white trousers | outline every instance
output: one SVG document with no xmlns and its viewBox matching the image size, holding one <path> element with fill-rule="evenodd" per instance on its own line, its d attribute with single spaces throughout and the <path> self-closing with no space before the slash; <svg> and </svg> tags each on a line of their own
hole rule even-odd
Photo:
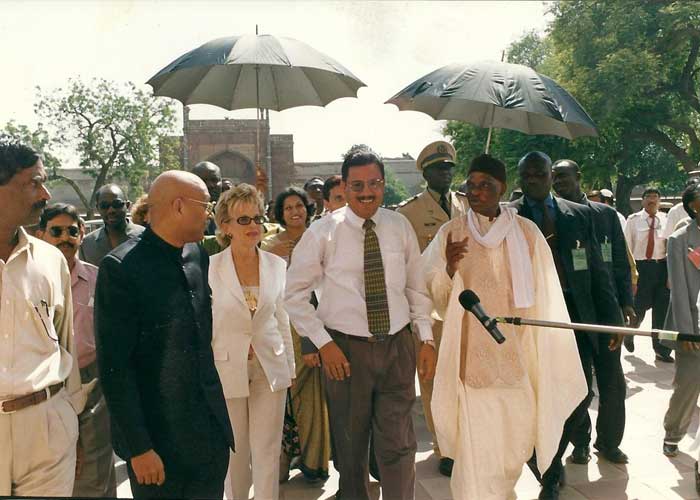
<svg viewBox="0 0 700 500">
<path fill-rule="evenodd" d="M 250 500 L 250 486 L 253 485 L 255 500 L 277 500 L 279 495 L 279 465 L 286 396 L 287 390 L 272 392 L 264 372 L 257 358 L 253 357 L 248 363 L 249 393 L 248 398 L 233 398 L 225 400 L 235 437 L 236 452 L 231 454 L 228 472 L 225 483 L 225 492 L 228 500 Z"/>
<path fill-rule="evenodd" d="M 61 391 L 46 401 L 11 414 L 0 414 L 0 496 L 61 497 L 71 497 L 75 478 L 76 446 L 78 435 L 78 418 L 68 399 L 65 390 Z"/>
</svg>

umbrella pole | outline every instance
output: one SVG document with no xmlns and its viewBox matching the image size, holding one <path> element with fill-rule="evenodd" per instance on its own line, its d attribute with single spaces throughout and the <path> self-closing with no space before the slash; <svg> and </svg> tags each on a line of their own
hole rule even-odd
<svg viewBox="0 0 700 500">
<path fill-rule="evenodd" d="M 489 129 L 485 148 L 485 153 L 488 154 L 489 152 L 491 140 L 492 136 L 493 122 L 495 111 L 495 105 L 492 105 L 492 110 Z M 505 50 L 503 50 L 502 53 L 501 57 L 501 61 L 502 63 L 505 59 Z"/>
<path fill-rule="evenodd" d="M 491 112 L 491 116 L 489 122 L 490 124 L 488 132 L 487 139 L 485 147 L 485 153 L 487 154 L 489 153 L 490 145 L 492 137 L 493 125 L 493 121 L 495 113 L 495 105 L 492 105 Z"/>
</svg>

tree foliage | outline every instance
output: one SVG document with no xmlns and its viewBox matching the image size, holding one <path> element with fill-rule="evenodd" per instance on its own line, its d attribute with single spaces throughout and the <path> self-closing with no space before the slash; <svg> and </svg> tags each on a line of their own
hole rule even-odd
<svg viewBox="0 0 700 500">
<path fill-rule="evenodd" d="M 154 97 L 139 89 L 131 82 L 123 84 L 96 78 L 88 83 L 78 80 L 70 80 L 65 87 L 46 92 L 39 88 L 35 110 L 46 126 L 55 144 L 67 155 L 77 155 L 81 168 L 95 179 L 92 191 L 89 195 L 80 193 L 82 199 L 87 201 L 85 208 L 91 217 L 96 195 L 100 187 L 111 181 L 118 181 L 125 184 L 132 198 L 141 194 L 144 185 L 162 170 L 180 167 L 176 164 L 163 163 L 159 155 L 160 141 L 173 132 L 175 121 L 175 113 L 170 101 Z"/>
<path fill-rule="evenodd" d="M 654 184 L 668 191 L 677 191 L 685 178 L 685 172 L 694 170 L 700 157 L 700 85 L 698 81 L 700 45 L 700 3 L 644 0 L 621 0 L 614 2 L 599 0 L 576 0 L 554 3 L 551 8 L 552 20 L 545 35 L 529 31 L 508 48 L 508 61 L 527 65 L 553 78 L 577 98 L 598 125 L 599 137 L 571 141 L 548 137 L 528 137 L 517 132 L 496 130 L 492 142 L 492 152 L 505 160 L 512 170 L 515 160 L 532 149 L 542 149 L 554 158 L 573 158 L 583 167 L 585 184 L 589 187 L 616 187 L 618 202 L 627 210 L 630 193 L 636 184 Z M 453 138 L 460 153 L 469 155 L 482 150 L 487 132 L 459 123 L 449 123 L 444 131 Z"/>
<path fill-rule="evenodd" d="M 385 168 L 385 182 L 384 205 L 395 205 L 408 198 L 409 194 L 407 188 L 403 183 L 389 168 Z"/>
</svg>

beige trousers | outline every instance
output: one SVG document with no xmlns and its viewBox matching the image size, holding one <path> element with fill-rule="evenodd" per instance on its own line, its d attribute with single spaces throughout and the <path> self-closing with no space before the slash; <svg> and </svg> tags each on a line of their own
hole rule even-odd
<svg viewBox="0 0 700 500">
<path fill-rule="evenodd" d="M 65 390 L 61 391 L 46 401 L 11 414 L 0 414 L 0 496 L 61 497 L 68 497 L 72 494 L 75 474 L 76 446 L 78 435 L 78 418 L 68 399 Z"/>
<path fill-rule="evenodd" d="M 427 427 L 432 436 L 434 453 L 439 457 L 441 457 L 440 451 L 435 432 L 432 415 L 431 404 L 433 389 L 433 380 L 425 381 L 419 377 L 420 393 L 425 418 Z M 432 329 L 436 349 L 436 353 L 439 352 L 440 342 L 441 342 L 443 321 L 435 320 Z M 416 359 L 418 359 L 418 354 L 421 347 L 421 343 L 418 336 L 414 335 L 416 346 Z"/>
<path fill-rule="evenodd" d="M 225 400 L 235 436 L 236 452 L 230 455 L 229 467 L 225 482 L 226 498 L 230 500 L 250 500 L 250 486 L 253 485 L 255 500 L 277 500 L 279 495 L 279 469 L 285 405 L 287 391 L 283 390 L 275 392 L 271 391 L 267 378 L 257 358 L 253 357 L 248 363 L 249 393 L 248 398 L 233 398 Z"/>
</svg>

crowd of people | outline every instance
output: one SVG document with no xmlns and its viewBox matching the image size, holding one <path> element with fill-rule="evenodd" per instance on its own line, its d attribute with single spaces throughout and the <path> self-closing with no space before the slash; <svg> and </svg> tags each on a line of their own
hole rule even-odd
<svg viewBox="0 0 700 500">
<path fill-rule="evenodd" d="M 594 447 L 610 463 L 629 461 L 620 447 L 624 433 L 626 384 L 620 360 L 621 346 L 634 352 L 632 336 L 518 325 L 500 328 L 505 341 L 498 345 L 459 301 L 464 289 L 476 293 L 484 309 L 495 315 L 637 328 L 650 308 L 653 327 L 700 335 L 700 181 L 692 174 L 679 204 L 664 214 L 658 189 L 644 190 L 641 210 L 625 218 L 614 207 L 609 189 L 583 193 L 580 166 L 570 158 L 553 161 L 544 152 L 526 152 L 517 166 L 519 188 L 504 202 L 508 187 L 505 163 L 487 153 L 471 159 L 461 190 L 451 190 L 457 152 L 443 140 L 427 145 L 415 161 L 426 182 L 425 190 L 391 210 L 383 207 L 385 175 L 383 159 L 364 144 L 347 151 L 339 174 L 283 189 L 267 207 L 255 186 L 223 180 L 218 165 L 201 161 L 189 171 L 164 171 L 132 206 L 119 185 L 107 184 L 96 193 L 96 208 L 104 225 L 89 233 L 75 206 L 50 202 L 41 156 L 26 146 L 3 138 L 0 142 L 0 363 L 0 495 L 116 497 L 115 453 L 125 461 L 133 498 L 223 498 L 275 500 L 293 468 L 313 485 L 326 481 L 331 461 L 340 478 L 337 500 L 369 500 L 369 474 L 380 481 L 383 499 L 414 499 L 416 439 L 412 418 L 417 373 L 424 413 L 441 473 L 450 477 L 454 499 L 501 500 L 515 497 L 514 488 L 526 463 L 541 484 L 540 499 L 556 499 L 565 480 L 563 455 L 571 443 L 573 463 L 585 464 L 591 459 L 593 379 L 599 398 Z M 652 340 L 658 362 L 676 362 L 674 389 L 664 420 L 663 454 L 673 457 L 690 424 L 700 391 L 700 343 Z"/>
</svg>

